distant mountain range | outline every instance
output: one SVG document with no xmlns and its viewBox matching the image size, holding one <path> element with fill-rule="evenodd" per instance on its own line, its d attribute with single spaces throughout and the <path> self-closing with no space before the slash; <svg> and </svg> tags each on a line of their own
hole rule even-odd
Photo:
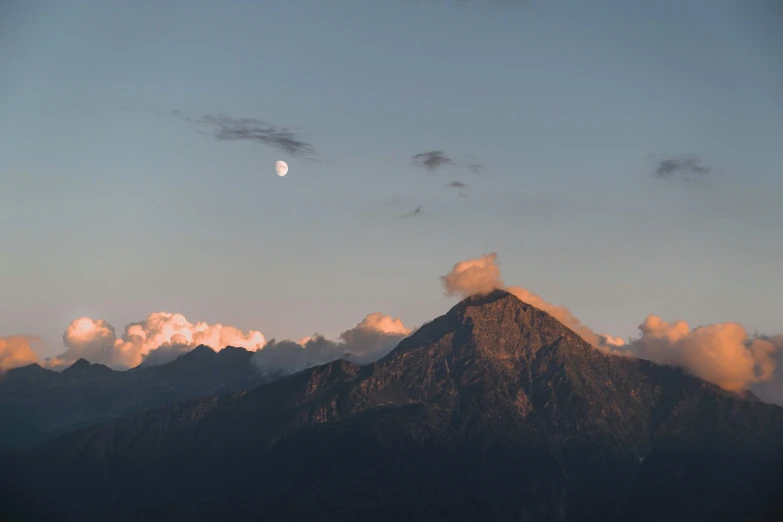
<svg viewBox="0 0 783 522">
<path fill-rule="evenodd" d="M 340 360 L 240 392 L 190 399 L 65 434 L 32 449 L 5 454 L 0 463 L 1 514 L 10 520 L 325 520 L 663 521 L 783 520 L 783 408 L 736 396 L 674 368 L 623 357 L 606 357 L 552 317 L 505 292 L 470 297 L 415 332 L 379 362 L 362 367 Z M 176 393 L 196 395 L 196 378 L 184 379 L 174 369 L 206 356 L 216 363 L 223 355 L 199 350 L 157 370 L 182 378 L 164 400 L 145 390 L 136 402 L 123 397 L 125 411 L 145 402 L 176 400 Z M 76 379 L 82 372 L 99 381 L 111 370 L 81 363 L 59 378 Z M 79 402 L 101 401 L 100 397 L 72 392 L 60 405 L 78 411 Z M 211 390 L 251 385 L 250 373 L 241 385 L 212 379 Z M 85 408 L 79 423 L 100 410 L 114 415 L 118 410 L 105 406 Z M 37 379 L 42 370 L 29 367 L 25 371 Z M 30 412 L 46 400 L 37 396 Z M 57 429 L 67 429 L 63 414 Z M 56 400 L 57 386 L 48 396 Z"/>
<path fill-rule="evenodd" d="M 169 363 L 158 366 L 142 366 L 126 371 L 115 371 L 101 364 L 91 364 L 82 358 L 61 372 L 47 370 L 36 364 L 12 370 L 0 376 L 0 450 L 24 448 L 37 444 L 62 433 L 114 419 L 139 410 L 152 408 L 198 396 L 224 394 L 252 388 L 267 381 L 250 362 L 251 352 L 241 348 L 226 348 L 217 353 L 207 346 L 201 346 Z"/>
</svg>

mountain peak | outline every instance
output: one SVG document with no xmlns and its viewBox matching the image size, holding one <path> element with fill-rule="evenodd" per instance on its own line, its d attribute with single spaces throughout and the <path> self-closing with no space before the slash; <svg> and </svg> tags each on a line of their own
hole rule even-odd
<svg viewBox="0 0 783 522">
<path fill-rule="evenodd" d="M 110 372 L 113 370 L 102 364 L 98 363 L 91 363 L 84 358 L 80 358 L 69 367 L 62 371 L 62 375 L 83 375 L 87 373 L 92 374 Z"/>
<path fill-rule="evenodd" d="M 51 370 L 44 368 L 37 363 L 33 363 L 25 366 L 14 368 L 5 373 L 0 375 L 0 379 L 3 379 L 7 381 L 12 380 L 26 380 L 39 378 L 45 378 L 58 375 L 57 373 Z"/>
<path fill-rule="evenodd" d="M 36 374 L 49 373 L 53 371 L 47 370 L 37 363 L 32 363 L 27 365 L 11 369 L 9 373 L 13 372 L 19 374 Z"/>
<path fill-rule="evenodd" d="M 241 347 L 227 346 L 216 353 L 216 359 L 220 364 L 229 365 L 239 365 L 250 364 L 250 359 L 253 353 L 253 352 Z"/>
<path fill-rule="evenodd" d="M 435 345 L 461 358 L 502 359 L 514 359 L 537 352 L 542 347 L 558 344 L 583 350 L 593 350 L 578 335 L 547 313 L 526 303 L 514 295 L 504 290 L 497 289 L 487 293 L 471 295 L 453 306 L 446 314 L 424 325 L 403 341 L 381 361 L 393 359 L 396 355 L 429 348 Z"/>
<path fill-rule="evenodd" d="M 462 307 L 490 305 L 499 301 L 510 299 L 516 300 L 521 302 L 517 297 L 505 290 L 500 289 L 496 289 L 486 293 L 474 294 L 465 298 L 456 305 L 455 308 Z"/>
<path fill-rule="evenodd" d="M 675 368 L 601 353 L 550 315 L 502 290 L 468 297 L 400 343 L 398 347 L 377 363 L 361 367 L 342 359 L 317 366 L 244 393 L 201 398 L 138 413 L 106 426 L 89 428 L 59 438 L 13 461 L 14 467 L 0 465 L 0 491 L 21 491 L 7 497 L 70 519 L 110 519 L 187 518 L 195 502 L 208 497 L 199 514 L 217 520 L 227 504 L 239 518 L 250 518 L 271 505 L 286 521 L 308 518 L 373 518 L 372 505 L 382 506 L 376 514 L 391 519 L 639 520 L 683 520 L 748 519 L 737 506 L 756 512 L 760 501 L 778 501 L 783 481 L 770 471 L 783 466 L 783 409 L 741 400 Z M 234 364 L 215 364 L 252 353 L 235 347 L 217 353 L 201 345 L 164 369 L 185 370 L 182 374 L 153 371 L 168 393 L 211 378 L 215 389 L 224 391 L 235 382 Z M 279 474 L 259 474 L 250 463 L 283 470 L 283 490 Z M 334 472 L 330 476 L 293 463 L 312 463 Z M 252 365 L 243 364 L 248 380 L 258 376 Z M 675 495 L 675 502 L 662 503 L 647 499 Z M 330 514 L 323 516 L 323 506 L 340 506 Z M 345 459 L 346 449 L 363 458 Z M 153 480 L 149 477 L 176 477 L 175 481 Z M 40 394 L 48 406 L 52 394 Z M 702 518 L 693 512 L 710 509 Z"/>
<path fill-rule="evenodd" d="M 542 429 L 547 423 L 554 422 L 569 430 L 589 429 L 604 433 L 611 433 L 611 423 L 621 422 L 607 413 L 634 407 L 627 395 L 627 383 L 644 380 L 639 369 L 632 361 L 606 356 L 547 313 L 502 290 L 497 290 L 486 294 L 470 296 L 456 305 L 446 314 L 424 325 L 378 363 L 378 371 L 400 382 L 380 397 L 403 395 L 409 402 L 432 402 L 459 413 L 460 422 L 471 423 L 475 421 L 491 423 L 503 417 L 509 422 L 535 422 Z"/>
<path fill-rule="evenodd" d="M 244 355 L 252 352 L 244 348 L 240 347 L 230 346 L 226 346 L 217 352 L 218 356 L 225 357 L 231 357 L 236 356 L 240 354 Z"/>
<path fill-rule="evenodd" d="M 202 344 L 198 346 L 192 350 L 180 356 L 179 359 L 184 360 L 194 360 L 210 358 L 216 355 L 216 353 L 211 347 Z"/>
<path fill-rule="evenodd" d="M 83 358 L 80 358 L 76 361 L 64 371 L 73 370 L 79 370 L 83 369 L 88 368 L 91 366 L 90 362 Z"/>
<path fill-rule="evenodd" d="M 500 359 L 512 359 L 532 356 L 544 347 L 562 350 L 585 352 L 594 350 L 575 333 L 547 313 L 524 302 L 514 295 L 504 290 L 497 289 L 491 292 L 469 296 L 451 308 L 448 313 L 423 326 L 398 346 L 387 358 L 392 357 L 395 352 L 406 352 L 437 344 L 454 353 L 458 352 L 465 356 L 469 353 L 481 358 Z"/>
</svg>

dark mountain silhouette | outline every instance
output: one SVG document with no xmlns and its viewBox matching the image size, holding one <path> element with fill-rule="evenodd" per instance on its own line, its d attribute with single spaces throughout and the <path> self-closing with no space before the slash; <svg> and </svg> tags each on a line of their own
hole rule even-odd
<svg viewBox="0 0 783 522">
<path fill-rule="evenodd" d="M 9 456 L 1 464 L 7 516 L 22 520 L 382 520 L 663 521 L 781 520 L 783 409 L 729 394 L 680 370 L 643 361 L 604 356 L 550 316 L 503 291 L 465 299 L 445 315 L 423 326 L 379 362 L 361 367 L 343 360 L 313 368 L 254 389 L 220 397 L 203 397 L 144 412 L 59 437 L 34 450 Z"/>
<path fill-rule="evenodd" d="M 47 370 L 35 364 L 12 370 L 0 376 L 0 450 L 28 447 L 65 432 L 114 419 L 141 409 L 147 409 L 202 395 L 224 394 L 255 387 L 267 381 L 250 362 L 251 353 L 241 348 L 226 348 L 217 353 L 207 346 L 200 346 L 169 363 L 158 366 L 140 367 L 127 371 L 114 371 L 103 365 L 80 359 L 60 373 Z"/>
</svg>

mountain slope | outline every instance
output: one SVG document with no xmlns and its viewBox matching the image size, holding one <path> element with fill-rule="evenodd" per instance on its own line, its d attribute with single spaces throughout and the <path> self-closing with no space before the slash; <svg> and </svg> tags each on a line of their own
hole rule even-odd
<svg viewBox="0 0 783 522">
<path fill-rule="evenodd" d="M 62 433 L 117 418 L 138 410 L 152 408 L 197 396 L 229 393 L 254 387 L 265 382 L 266 378 L 260 375 L 250 362 L 251 353 L 241 348 L 228 347 L 217 353 L 207 346 L 201 346 L 171 362 L 158 366 L 140 367 L 127 371 L 114 371 L 103 365 L 90 363 L 82 358 L 60 373 L 32 365 L 12 370 L 0 376 L 0 450 L 29 447 Z"/>
<path fill-rule="evenodd" d="M 501 291 L 464 300 L 446 314 L 421 328 L 378 363 L 362 367 L 339 360 L 248 391 L 175 404 L 67 435 L 4 463 L 8 510 L 32 520 L 112 519 L 117 520 L 259 520 L 403 520 L 735 520 L 758 514 L 758 520 L 770 520 L 781 488 L 783 409 L 741 399 L 673 368 L 599 353 L 550 316 Z M 666 493 L 668 502 L 653 500 Z"/>
</svg>

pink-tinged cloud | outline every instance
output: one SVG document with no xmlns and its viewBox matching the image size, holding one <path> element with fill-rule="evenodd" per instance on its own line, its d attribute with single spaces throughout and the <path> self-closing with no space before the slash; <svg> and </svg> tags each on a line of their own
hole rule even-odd
<svg viewBox="0 0 783 522">
<path fill-rule="evenodd" d="M 607 347 L 603 341 L 609 339 L 616 340 L 613 337 L 605 334 L 597 334 L 573 315 L 569 309 L 564 306 L 551 304 L 538 295 L 526 289 L 515 286 L 506 288 L 506 290 L 517 297 L 521 300 L 547 313 L 575 332 L 591 345 L 601 348 Z"/>
<path fill-rule="evenodd" d="M 157 312 L 149 315 L 144 321 L 126 326 L 124 334 L 115 343 L 115 348 L 120 354 L 126 366 L 139 364 L 145 356 L 154 350 L 162 348 L 182 347 L 186 350 L 201 345 L 206 345 L 218 351 L 228 346 L 241 347 L 252 351 L 264 346 L 266 341 L 262 333 L 253 329 L 246 333 L 232 326 L 217 324 L 211 325 L 205 322 L 191 323 L 181 314 L 175 314 L 164 312 Z"/>
<path fill-rule="evenodd" d="M 440 278 L 446 289 L 446 294 L 464 297 L 501 288 L 516 296 L 525 302 L 551 315 L 591 344 L 607 354 L 642 358 L 663 364 L 675 365 L 686 369 L 698 377 L 732 391 L 740 391 L 754 384 L 770 381 L 774 376 L 778 357 L 783 349 L 783 336 L 768 338 L 751 338 L 741 325 L 734 323 L 717 324 L 692 329 L 683 321 L 667 322 L 656 316 L 649 316 L 640 327 L 641 337 L 627 344 L 621 339 L 604 334 L 598 334 L 578 320 L 566 307 L 549 303 L 540 296 L 524 288 L 516 286 L 506 287 L 503 283 L 495 252 L 478 258 L 462 261 L 454 265 L 452 271 Z"/>
<path fill-rule="evenodd" d="M 11 369 L 24 366 L 38 362 L 38 358 L 31 347 L 31 343 L 37 341 L 39 338 L 23 335 L 13 335 L 15 336 L 0 337 L 0 374 Z"/>
<path fill-rule="evenodd" d="M 599 339 L 600 343 L 604 346 L 611 347 L 621 347 L 626 344 L 624 340 L 618 337 L 614 337 L 607 334 L 599 334 Z"/>
<path fill-rule="evenodd" d="M 83 358 L 89 361 L 109 365 L 120 364 L 115 355 L 114 345 L 116 337 L 114 328 L 104 320 L 94 320 L 87 317 L 81 317 L 71 322 L 63 336 L 63 341 L 66 351 L 55 359 L 62 361 L 67 367 L 68 361 L 74 361 Z M 58 364 L 53 361 L 47 365 L 51 367 Z"/>
<path fill-rule="evenodd" d="M 523 301 L 549 314 L 579 335 L 589 343 L 606 351 L 616 345 L 617 340 L 610 336 L 596 333 L 580 321 L 564 306 L 551 304 L 538 295 L 524 288 L 517 286 L 506 287 L 502 279 L 496 253 L 492 252 L 478 258 L 461 261 L 455 264 L 449 273 L 441 277 L 441 281 L 445 288 L 446 295 L 464 297 L 476 294 L 487 293 L 496 289 L 503 289 L 514 295 Z M 613 342 L 607 344 L 608 339 Z"/>
<path fill-rule="evenodd" d="M 634 355 L 660 363 L 679 366 L 685 368 L 697 376 L 730 391 L 741 391 L 753 384 L 769 380 L 773 377 L 776 367 L 775 356 L 783 346 L 783 342 L 750 337 L 744 327 L 735 323 L 714 324 L 691 329 L 685 321 L 667 322 L 657 316 L 649 315 L 639 327 L 641 337 L 633 341 L 629 347 Z"/>
<path fill-rule="evenodd" d="M 292 373 L 313 366 L 344 358 L 359 364 L 366 364 L 374 361 L 389 353 L 401 340 L 409 335 L 412 330 L 406 327 L 401 319 L 378 313 L 370 313 L 353 328 L 342 332 L 336 341 L 329 340 L 318 334 L 301 339 L 297 342 L 287 340 L 279 341 L 272 340 L 265 347 L 254 354 L 252 360 L 260 371 L 268 373 Z"/>
<path fill-rule="evenodd" d="M 476 294 L 487 293 L 500 288 L 504 288 L 500 269 L 497 263 L 497 254 L 493 252 L 477 258 L 461 261 L 455 264 L 449 273 L 440 277 L 445 289 L 446 295 L 464 297 Z"/>
<path fill-rule="evenodd" d="M 47 366 L 54 369 L 59 369 L 70 364 L 80 358 L 118 368 L 128 368 L 137 366 L 148 358 L 154 359 L 155 363 L 165 362 L 184 352 L 203 344 L 218 351 L 227 346 L 232 346 L 255 350 L 264 346 L 266 340 L 261 332 L 253 330 L 244 332 L 234 327 L 220 324 L 209 324 L 205 322 L 191 323 L 181 314 L 162 312 L 156 312 L 149 315 L 145 320 L 127 325 L 122 336 L 117 337 L 114 328 L 104 320 L 95 320 L 85 317 L 79 318 L 70 324 L 63 337 L 66 351 L 57 357 L 47 360 Z"/>
</svg>

